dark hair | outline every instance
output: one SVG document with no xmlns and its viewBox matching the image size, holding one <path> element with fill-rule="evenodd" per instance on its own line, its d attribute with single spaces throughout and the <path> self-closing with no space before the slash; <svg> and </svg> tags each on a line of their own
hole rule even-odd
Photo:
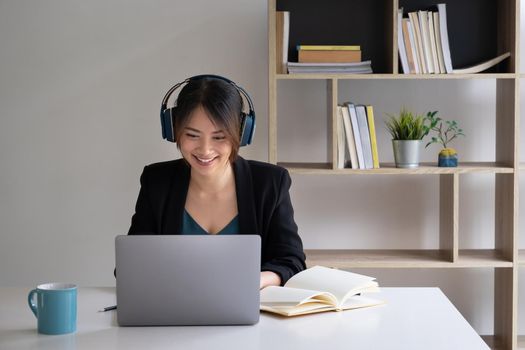
<svg viewBox="0 0 525 350">
<path fill-rule="evenodd" d="M 232 143 L 232 152 L 229 158 L 231 163 L 235 160 L 238 154 L 240 143 L 241 115 L 243 108 L 243 102 L 239 92 L 232 84 L 220 79 L 214 78 L 200 78 L 191 80 L 181 89 L 176 101 L 175 130 L 175 138 L 178 146 L 184 130 L 187 125 L 193 112 L 200 107 L 207 113 L 213 124 L 223 129 L 226 137 Z"/>
</svg>

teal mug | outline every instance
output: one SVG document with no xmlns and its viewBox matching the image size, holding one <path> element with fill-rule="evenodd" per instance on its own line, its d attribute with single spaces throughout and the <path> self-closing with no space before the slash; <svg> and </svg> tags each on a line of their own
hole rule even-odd
<svg viewBox="0 0 525 350">
<path fill-rule="evenodd" d="M 77 309 L 77 288 L 75 284 L 67 283 L 48 283 L 40 285 L 29 293 L 28 298 L 28 303 L 30 308 L 37 318 L 38 322 L 38 332 L 44 334 L 50 334 L 54 335 L 71 333 L 76 331 Z M 36 304 L 35 301 L 35 294 L 36 296 Z"/>
</svg>

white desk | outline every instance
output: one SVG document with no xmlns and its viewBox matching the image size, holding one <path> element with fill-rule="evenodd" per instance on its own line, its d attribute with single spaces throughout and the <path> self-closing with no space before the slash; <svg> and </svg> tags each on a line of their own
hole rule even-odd
<svg viewBox="0 0 525 350">
<path fill-rule="evenodd" d="M 281 349 L 375 349 L 440 349 L 490 349 L 438 288 L 383 288 L 380 297 L 387 301 L 386 305 L 351 311 L 322 313 L 292 318 L 283 318 L 263 313 L 259 322 L 256 326 L 158 327 L 117 327 L 115 310 L 99 314 L 97 310 L 115 303 L 115 288 L 80 288 L 78 294 L 78 330 L 75 334 L 55 336 L 41 335 L 36 332 L 36 319 L 27 306 L 27 288 L 0 288 L 0 349 L 80 349 L 98 350 L 109 349 L 262 349 L 266 350 Z"/>
</svg>

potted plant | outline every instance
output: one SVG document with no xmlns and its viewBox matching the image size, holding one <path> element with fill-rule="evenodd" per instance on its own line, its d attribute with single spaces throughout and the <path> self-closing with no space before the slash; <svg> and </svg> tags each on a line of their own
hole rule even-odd
<svg viewBox="0 0 525 350">
<path fill-rule="evenodd" d="M 386 126 L 392 137 L 393 148 L 396 167 L 401 168 L 415 168 L 419 166 L 419 155 L 420 145 L 423 137 L 428 134 L 429 128 L 425 126 L 425 117 L 422 115 L 416 115 L 405 108 L 403 108 L 400 112 L 399 116 L 392 115 L 388 115 L 389 119 L 385 121 Z"/>
<path fill-rule="evenodd" d="M 461 129 L 456 121 L 452 120 L 444 120 L 436 116 L 437 111 L 432 112 L 428 112 L 426 118 L 431 123 L 428 127 L 429 131 L 433 131 L 438 135 L 432 137 L 425 147 L 427 147 L 434 143 L 439 143 L 443 147 L 438 156 L 438 167 L 457 167 L 458 162 L 457 153 L 455 149 L 448 147 L 448 144 L 459 136 L 465 136 L 462 129 Z"/>
</svg>

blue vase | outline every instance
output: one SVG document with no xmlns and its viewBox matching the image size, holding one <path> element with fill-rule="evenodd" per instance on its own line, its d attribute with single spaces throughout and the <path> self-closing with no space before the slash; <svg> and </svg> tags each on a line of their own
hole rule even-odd
<svg viewBox="0 0 525 350">
<path fill-rule="evenodd" d="M 438 160 L 438 166 L 441 167 L 457 167 L 458 163 L 457 155 L 447 156 L 439 155 Z"/>
</svg>

